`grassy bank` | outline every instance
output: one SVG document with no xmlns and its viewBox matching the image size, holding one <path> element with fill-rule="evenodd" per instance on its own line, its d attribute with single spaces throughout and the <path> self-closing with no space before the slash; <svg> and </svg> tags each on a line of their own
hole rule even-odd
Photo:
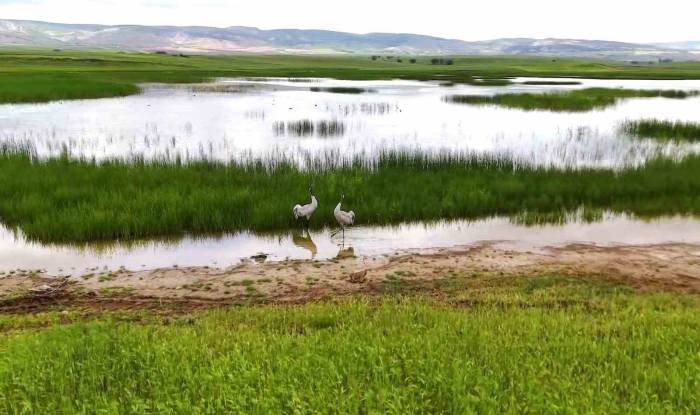
<svg viewBox="0 0 700 415">
<path fill-rule="evenodd" d="M 217 77 L 272 77 L 279 76 L 300 78 L 321 77 L 363 80 L 403 78 L 401 79 L 432 80 L 480 85 L 503 85 L 509 83 L 508 77 L 521 76 L 544 77 L 573 77 L 647 79 L 700 79 L 700 63 L 671 63 L 648 65 L 638 65 L 615 62 L 525 57 L 452 57 L 453 65 L 431 65 L 431 57 L 416 57 L 414 64 L 408 59 L 398 60 L 372 59 L 368 56 L 304 56 L 272 55 L 190 56 L 116 52 L 61 51 L 0 48 L 0 103 L 15 102 L 41 102 L 53 100 L 118 96 L 137 91 L 136 83 L 151 82 L 196 82 Z"/>
<path fill-rule="evenodd" d="M 696 388 L 700 380 L 700 305 L 696 294 L 636 293 L 626 286 L 602 280 L 553 276 L 484 279 L 478 276 L 451 276 L 436 280 L 450 299 L 447 303 L 421 297 L 393 295 L 379 299 L 362 298 L 297 306 L 251 306 L 163 318 L 150 311 L 96 315 L 85 320 L 78 311 L 0 317 L 0 413 L 326 413 L 412 413 L 692 413 L 700 404 Z"/>
<path fill-rule="evenodd" d="M 530 111 L 535 110 L 544 110 L 560 112 L 582 112 L 605 108 L 614 105 L 620 100 L 625 98 L 658 97 L 677 99 L 683 99 L 698 95 L 698 91 L 662 90 L 643 90 L 596 88 L 585 88 L 587 89 L 558 92 L 531 94 L 533 93 L 517 93 L 499 94 L 491 96 L 481 95 L 450 95 L 445 97 L 445 101 L 458 104 L 483 105 L 493 105 Z"/>
<path fill-rule="evenodd" d="M 511 161 L 467 156 L 435 157 L 390 153 L 384 154 L 371 169 L 359 160 L 333 169 L 319 168 L 301 170 L 283 161 L 274 166 L 261 163 L 224 165 L 210 162 L 173 163 L 112 161 L 101 164 L 64 158 L 33 162 L 27 155 L 6 153 L 0 157 L 0 218 L 5 224 L 18 227 L 31 238 L 44 241 L 87 241 L 105 239 L 127 239 L 188 232 L 203 233 L 249 229 L 258 231 L 287 229 L 301 226 L 293 220 L 291 210 L 295 203 L 308 203 L 307 185 L 314 183 L 320 205 L 311 222 L 312 227 L 335 224 L 331 211 L 342 194 L 346 194 L 345 207 L 354 210 L 359 224 L 385 224 L 416 220 L 482 217 L 496 215 L 560 213 L 580 208 L 607 209 L 646 215 L 671 214 L 700 214 L 700 156 L 690 157 L 680 162 L 658 160 L 641 167 L 618 172 L 604 169 L 559 170 L 516 166 Z"/>
<path fill-rule="evenodd" d="M 695 142 L 700 141 L 700 123 L 693 122 L 675 121 L 652 119 L 643 119 L 645 120 L 627 121 L 621 123 L 620 130 L 629 135 L 642 138 L 652 138 L 664 140 L 669 140 L 688 141 Z"/>
</svg>

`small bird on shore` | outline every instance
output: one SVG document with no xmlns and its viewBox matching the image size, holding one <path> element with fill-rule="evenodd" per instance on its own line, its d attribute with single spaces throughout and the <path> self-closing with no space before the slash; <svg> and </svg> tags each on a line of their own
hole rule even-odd
<svg viewBox="0 0 700 415">
<path fill-rule="evenodd" d="M 342 195 L 341 200 L 335 208 L 334 211 L 334 216 L 341 228 L 330 236 L 334 236 L 342 230 L 344 239 L 345 227 L 354 225 L 355 213 L 352 211 L 347 212 L 341 210 L 342 204 L 344 200 L 344 195 Z"/>
<path fill-rule="evenodd" d="M 306 226 L 308 230 L 311 215 L 312 216 L 318 206 L 318 202 L 314 194 L 313 185 L 309 185 L 309 191 L 311 202 L 307 204 L 303 205 L 298 204 L 294 206 L 293 211 L 294 217 L 298 220 L 303 218 L 306 222 Z"/>
</svg>

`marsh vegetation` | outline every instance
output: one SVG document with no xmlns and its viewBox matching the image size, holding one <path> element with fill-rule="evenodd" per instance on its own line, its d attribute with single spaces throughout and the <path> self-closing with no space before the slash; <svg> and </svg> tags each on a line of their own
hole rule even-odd
<svg viewBox="0 0 700 415">
<path fill-rule="evenodd" d="M 663 140 L 671 140 L 695 142 L 700 142 L 700 123 L 695 122 L 675 121 L 652 119 L 644 119 L 635 121 L 629 120 L 625 121 L 620 124 L 620 130 L 629 135 L 642 138 L 653 138 Z"/>
<path fill-rule="evenodd" d="M 212 233 L 243 230 L 282 230 L 298 227 L 290 211 L 292 204 L 306 198 L 308 184 L 314 182 L 320 204 L 331 207 L 344 192 L 348 209 L 361 204 L 363 213 L 358 219 L 358 224 L 385 224 L 420 220 L 485 217 L 499 215 L 564 213 L 584 207 L 645 215 L 676 214 L 700 214 L 700 156 L 690 156 L 680 161 L 658 159 L 643 166 L 619 171 L 608 169 L 554 169 L 522 165 L 504 157 L 446 154 L 441 156 L 416 153 L 385 152 L 372 161 L 365 158 L 341 159 L 331 153 L 309 159 L 304 169 L 287 159 L 252 160 L 226 164 L 210 161 L 111 161 L 77 160 L 66 158 L 37 160 L 26 154 L 9 153 L 0 156 L 0 216 L 7 225 L 17 227 L 33 240 L 76 242 L 112 239 L 120 240 L 186 233 Z M 311 223 L 312 229 L 335 223 L 330 209 L 319 209 Z"/>
<path fill-rule="evenodd" d="M 273 128 L 275 136 L 282 136 L 307 137 L 311 136 L 324 137 L 331 137 L 342 136 L 345 132 L 346 127 L 343 122 L 336 120 L 322 120 L 314 122 L 308 119 L 295 121 L 278 121 L 273 124 Z"/>
<path fill-rule="evenodd" d="M 459 104 L 480 105 L 493 105 L 530 111 L 539 110 L 545 110 L 559 112 L 582 112 L 609 107 L 626 98 L 647 98 L 660 97 L 674 99 L 682 99 L 697 96 L 700 92 L 696 91 L 670 90 L 642 90 L 599 88 L 587 88 L 585 89 L 558 92 L 536 93 L 509 93 L 490 96 L 486 95 L 449 95 L 444 98 L 446 102 Z"/>
<path fill-rule="evenodd" d="M 316 92 L 322 92 L 342 94 L 360 94 L 374 92 L 373 90 L 364 88 L 344 87 L 311 87 L 309 91 Z"/>
</svg>

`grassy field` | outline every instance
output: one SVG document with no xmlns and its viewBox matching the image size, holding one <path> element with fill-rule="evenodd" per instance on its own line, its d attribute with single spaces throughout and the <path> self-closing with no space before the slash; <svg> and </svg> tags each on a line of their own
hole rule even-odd
<svg viewBox="0 0 700 415">
<path fill-rule="evenodd" d="M 700 406 L 697 390 L 700 379 L 700 302 L 697 295 L 659 292 L 636 293 L 629 286 L 596 278 L 573 278 L 554 275 L 502 278 L 459 275 L 435 280 L 443 302 L 406 292 L 370 298 L 363 297 L 296 306 L 250 306 L 163 317 L 155 310 L 95 314 L 74 310 L 26 315 L 0 315 L 0 413 L 88 413 L 397 413 L 694 413 Z"/>
<path fill-rule="evenodd" d="M 643 97 L 660 97 L 676 99 L 683 99 L 698 95 L 700 92 L 696 91 L 664 90 L 644 90 L 597 88 L 587 88 L 579 90 L 533 94 L 529 93 L 517 93 L 499 94 L 491 96 L 481 95 L 450 95 L 445 97 L 445 101 L 458 104 L 481 105 L 494 105 L 530 111 L 535 110 L 545 110 L 559 112 L 582 112 L 605 108 L 614 105 L 621 99 Z"/>
<path fill-rule="evenodd" d="M 645 120 L 627 121 L 621 123 L 620 130 L 629 135 L 642 138 L 654 138 L 662 140 L 671 140 L 695 142 L 700 141 L 700 123 L 693 122 L 675 121 L 652 119 L 643 119 Z"/>
<path fill-rule="evenodd" d="M 5 224 L 19 228 L 31 238 L 42 241 L 77 242 L 173 235 L 185 232 L 210 233 L 248 229 L 257 231 L 282 230 L 302 226 L 292 218 L 292 206 L 309 201 L 308 185 L 313 182 L 321 205 L 310 222 L 313 228 L 336 224 L 331 213 L 342 193 L 346 195 L 344 207 L 356 211 L 358 224 L 386 224 L 417 220 L 484 217 L 494 215 L 521 215 L 550 217 L 583 207 L 590 210 L 606 209 L 643 215 L 676 214 L 700 214 L 700 156 L 693 156 L 681 161 L 661 160 L 649 162 L 646 166 L 619 171 L 600 169 L 561 170 L 518 166 L 507 160 L 454 155 L 440 158 L 417 154 L 385 153 L 374 166 L 360 160 L 331 168 L 319 167 L 303 170 L 283 161 L 273 165 L 259 163 L 225 165 L 212 162 L 113 162 L 99 163 L 61 158 L 37 162 L 23 154 L 5 153 L 0 159 L 0 217 Z"/>
<path fill-rule="evenodd" d="M 381 59 L 373 60 L 368 56 L 292 56 L 282 55 L 184 56 L 143 53 L 33 50 L 5 48 L 0 50 L 0 103 L 15 102 L 40 102 L 52 100 L 116 96 L 137 92 L 137 83 L 150 82 L 196 82 L 220 76 L 246 76 L 328 77 L 344 79 L 389 79 L 396 78 L 470 83 L 485 85 L 500 85 L 508 83 L 507 77 L 519 76 L 564 77 L 576 76 L 598 78 L 663 79 L 700 79 L 700 63 L 630 64 L 615 62 L 523 57 L 453 57 L 453 65 L 432 65 L 430 57 L 417 57 L 416 62 Z"/>
</svg>

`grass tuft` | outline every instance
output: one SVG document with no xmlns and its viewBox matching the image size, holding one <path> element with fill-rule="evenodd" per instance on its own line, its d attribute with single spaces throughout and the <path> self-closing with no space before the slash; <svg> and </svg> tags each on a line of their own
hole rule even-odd
<svg viewBox="0 0 700 415">
<path fill-rule="evenodd" d="M 696 142 L 700 141 L 700 123 L 695 122 L 673 121 L 653 119 L 645 119 L 636 121 L 624 121 L 619 127 L 621 131 L 631 136 L 643 138 L 653 138 L 663 140 L 672 140 Z"/>
</svg>

